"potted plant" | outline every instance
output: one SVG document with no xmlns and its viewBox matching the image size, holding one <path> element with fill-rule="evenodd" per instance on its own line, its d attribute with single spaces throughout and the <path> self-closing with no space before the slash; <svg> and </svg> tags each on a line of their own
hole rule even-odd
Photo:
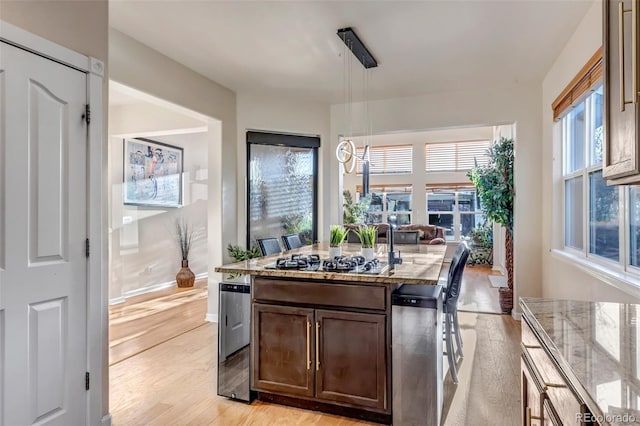
<svg viewBox="0 0 640 426">
<path fill-rule="evenodd" d="M 180 288 L 193 287 L 195 280 L 195 274 L 190 270 L 188 261 L 189 255 L 191 249 L 194 232 L 192 226 L 180 219 L 176 219 L 175 224 L 176 240 L 180 248 L 182 260 L 181 268 L 176 277 L 177 286 Z"/>
<path fill-rule="evenodd" d="M 348 233 L 348 232 L 343 226 L 337 225 L 332 225 L 330 228 L 330 242 L 329 257 L 332 259 L 342 255 L 342 245 Z"/>
<path fill-rule="evenodd" d="M 470 232 L 469 237 L 471 241 L 471 252 L 468 259 L 467 264 L 473 265 L 478 264 L 491 264 L 492 260 L 493 236 L 493 231 L 490 225 L 475 226 Z"/>
<path fill-rule="evenodd" d="M 252 259 L 261 257 L 262 255 L 260 250 L 258 246 L 254 244 L 252 247 L 246 250 L 238 245 L 228 244 L 227 249 L 229 254 L 236 262 L 245 261 Z M 230 279 L 234 279 L 243 275 L 241 274 L 229 274 L 227 278 Z"/>
<path fill-rule="evenodd" d="M 366 260 L 370 260 L 374 258 L 374 248 L 377 232 L 377 227 L 370 225 L 361 225 L 358 229 L 354 231 L 359 238 L 362 246 L 362 255 Z"/>
<path fill-rule="evenodd" d="M 371 203 L 371 197 L 367 196 L 360 197 L 357 203 L 354 203 L 352 194 L 348 189 L 343 192 L 344 205 L 343 203 L 343 219 L 344 223 L 349 224 L 362 223 Z"/>
<path fill-rule="evenodd" d="M 250 249 L 246 250 L 238 245 L 234 245 L 228 244 L 227 250 L 229 254 L 236 262 L 243 261 L 255 258 L 261 257 L 262 255 L 258 246 L 254 244 Z"/>
<path fill-rule="evenodd" d="M 506 228 L 505 249 L 507 276 L 507 288 L 500 288 L 500 305 L 503 313 L 510 313 L 513 307 L 513 201 L 515 196 L 513 167 L 514 161 L 513 139 L 503 137 L 490 148 L 487 153 L 490 159 L 487 165 L 473 168 L 467 175 L 476 187 L 481 200 L 483 212 L 488 220 L 500 224 Z"/>
</svg>

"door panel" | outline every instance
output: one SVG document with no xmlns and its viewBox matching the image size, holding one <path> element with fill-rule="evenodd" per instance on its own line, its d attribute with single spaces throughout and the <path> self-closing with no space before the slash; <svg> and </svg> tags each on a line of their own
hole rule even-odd
<svg viewBox="0 0 640 426">
<path fill-rule="evenodd" d="M 68 221 L 66 194 L 68 172 L 66 153 L 69 148 L 67 144 L 69 140 L 68 129 L 68 109 L 65 101 L 57 97 L 39 82 L 29 79 L 28 84 L 29 99 L 28 108 L 29 179 L 29 243 L 30 263 L 66 260 L 66 225 Z"/>
<path fill-rule="evenodd" d="M 622 19 L 624 28 L 623 38 L 623 47 L 619 43 L 619 18 L 618 4 L 622 2 L 625 10 L 630 10 L 632 0 L 622 0 L 614 2 L 608 0 L 603 3 L 603 10 L 606 32 L 604 38 L 605 59 L 604 106 L 604 117 L 605 141 L 603 161 L 603 176 L 608 179 L 616 179 L 640 173 L 637 142 L 638 130 L 637 126 L 638 120 L 637 94 L 632 93 L 634 75 L 633 70 L 638 64 L 632 64 L 632 18 L 630 13 L 623 13 Z M 622 52 L 622 59 L 624 83 L 621 79 L 620 65 Z M 622 105 L 626 101 L 634 102 Z"/>
<path fill-rule="evenodd" d="M 311 349 L 313 346 L 311 324 L 313 323 L 313 309 L 265 305 L 254 303 L 252 324 L 254 336 L 252 350 L 252 365 L 253 371 L 252 388 L 259 391 L 266 391 L 295 396 L 305 396 L 312 397 L 314 392 L 314 374 Z"/>
<path fill-rule="evenodd" d="M 86 74 L 4 43 L 0 43 L 0 168 L 2 172 L 0 204 L 0 228 L 3 250 L 0 254 L 0 309 L 5 313 L 0 336 L 5 336 L 4 359 L 0 359 L 3 390 L 2 422 L 8 425 L 24 424 L 63 425 L 85 424 L 87 393 L 84 387 L 84 377 L 87 366 L 86 324 L 87 272 L 84 244 L 87 233 L 86 210 L 86 152 L 87 130 L 83 117 L 87 87 Z"/>
<path fill-rule="evenodd" d="M 31 398 L 31 417 L 37 421 L 41 418 L 61 410 L 64 405 L 64 353 L 65 339 L 63 327 L 67 324 L 66 298 L 34 304 L 29 306 L 29 367 L 30 375 L 29 380 L 31 389 L 35 391 L 35 398 Z"/>
<path fill-rule="evenodd" d="M 383 409 L 387 409 L 386 386 L 387 380 L 385 326 L 385 316 L 381 314 L 369 314 L 322 310 L 316 310 L 316 320 L 319 327 L 317 334 L 320 363 L 316 375 L 316 395 L 318 399 L 348 403 L 356 406 Z"/>
</svg>

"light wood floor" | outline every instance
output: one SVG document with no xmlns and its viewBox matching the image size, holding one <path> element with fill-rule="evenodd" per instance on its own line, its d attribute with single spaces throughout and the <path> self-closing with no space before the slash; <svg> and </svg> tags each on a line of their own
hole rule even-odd
<svg viewBox="0 0 640 426">
<path fill-rule="evenodd" d="M 248 405 L 216 396 L 217 324 L 205 323 L 196 328 L 154 345 L 111 366 L 110 371 L 110 411 L 113 416 L 113 424 L 118 426 L 161 425 L 362 425 L 368 423 L 331 415 L 258 402 Z M 517 425 L 520 411 L 519 388 L 519 350 L 520 332 L 519 323 L 507 316 L 461 312 L 459 316 L 464 344 L 465 357 L 459 364 L 459 385 L 454 385 L 448 376 L 445 382 L 444 425 Z M 134 324 L 145 319 L 138 316 L 134 321 L 128 321 L 125 309 L 118 318 L 124 323 Z M 150 313 L 155 311 L 152 300 L 146 300 Z M 130 308 L 132 318 L 139 311 Z M 166 299 L 160 298 L 159 305 L 164 304 Z"/>
<path fill-rule="evenodd" d="M 109 306 L 110 365 L 114 364 L 204 324 L 207 311 L 207 279 L 196 281 L 193 288 L 180 289 L 173 287 L 131 298 L 124 303 Z"/>
<path fill-rule="evenodd" d="M 499 302 L 498 288 L 492 287 L 488 277 L 490 275 L 501 275 L 495 271 L 492 271 L 491 266 L 483 265 L 466 265 L 464 270 L 461 291 L 458 302 L 458 309 L 464 311 L 490 313 L 501 313 Z M 445 265 L 443 269 L 445 280 L 448 269 Z"/>
</svg>

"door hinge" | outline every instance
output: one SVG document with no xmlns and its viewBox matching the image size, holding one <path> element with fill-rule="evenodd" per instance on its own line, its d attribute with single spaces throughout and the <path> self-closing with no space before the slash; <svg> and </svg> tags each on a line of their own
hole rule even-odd
<svg viewBox="0 0 640 426">
<path fill-rule="evenodd" d="M 85 250 L 86 258 L 89 258 L 90 252 L 90 240 L 87 238 L 85 241 Z"/>
<path fill-rule="evenodd" d="M 87 372 L 85 374 L 85 390 L 89 390 L 90 388 L 90 374 L 91 373 Z"/>
<path fill-rule="evenodd" d="M 85 106 L 85 111 L 82 117 L 85 121 L 87 125 L 89 125 L 91 120 L 91 115 L 90 106 L 91 105 L 87 104 Z"/>
</svg>

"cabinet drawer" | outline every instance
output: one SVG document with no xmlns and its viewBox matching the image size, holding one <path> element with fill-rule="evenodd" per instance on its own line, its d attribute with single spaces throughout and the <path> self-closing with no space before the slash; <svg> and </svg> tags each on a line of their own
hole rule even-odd
<svg viewBox="0 0 640 426">
<path fill-rule="evenodd" d="M 335 283 L 319 283 L 299 281 L 294 281 L 256 277 L 253 284 L 253 297 L 255 301 L 279 302 L 318 305 L 368 309 L 385 310 L 386 306 L 386 288 L 382 287 Z"/>
<path fill-rule="evenodd" d="M 521 322 L 521 340 L 522 344 L 526 347 L 535 348 L 541 348 L 541 344 L 525 320 L 523 319 Z"/>
<path fill-rule="evenodd" d="M 547 400 L 557 417 L 561 419 L 563 424 L 568 425 L 578 425 L 582 423 L 578 419 L 577 414 L 584 412 L 585 407 L 575 395 L 562 376 L 549 356 L 545 351 L 525 321 L 522 321 L 522 346 L 523 356 L 531 366 L 531 374 L 536 377 L 534 380 L 540 383 Z"/>
</svg>

